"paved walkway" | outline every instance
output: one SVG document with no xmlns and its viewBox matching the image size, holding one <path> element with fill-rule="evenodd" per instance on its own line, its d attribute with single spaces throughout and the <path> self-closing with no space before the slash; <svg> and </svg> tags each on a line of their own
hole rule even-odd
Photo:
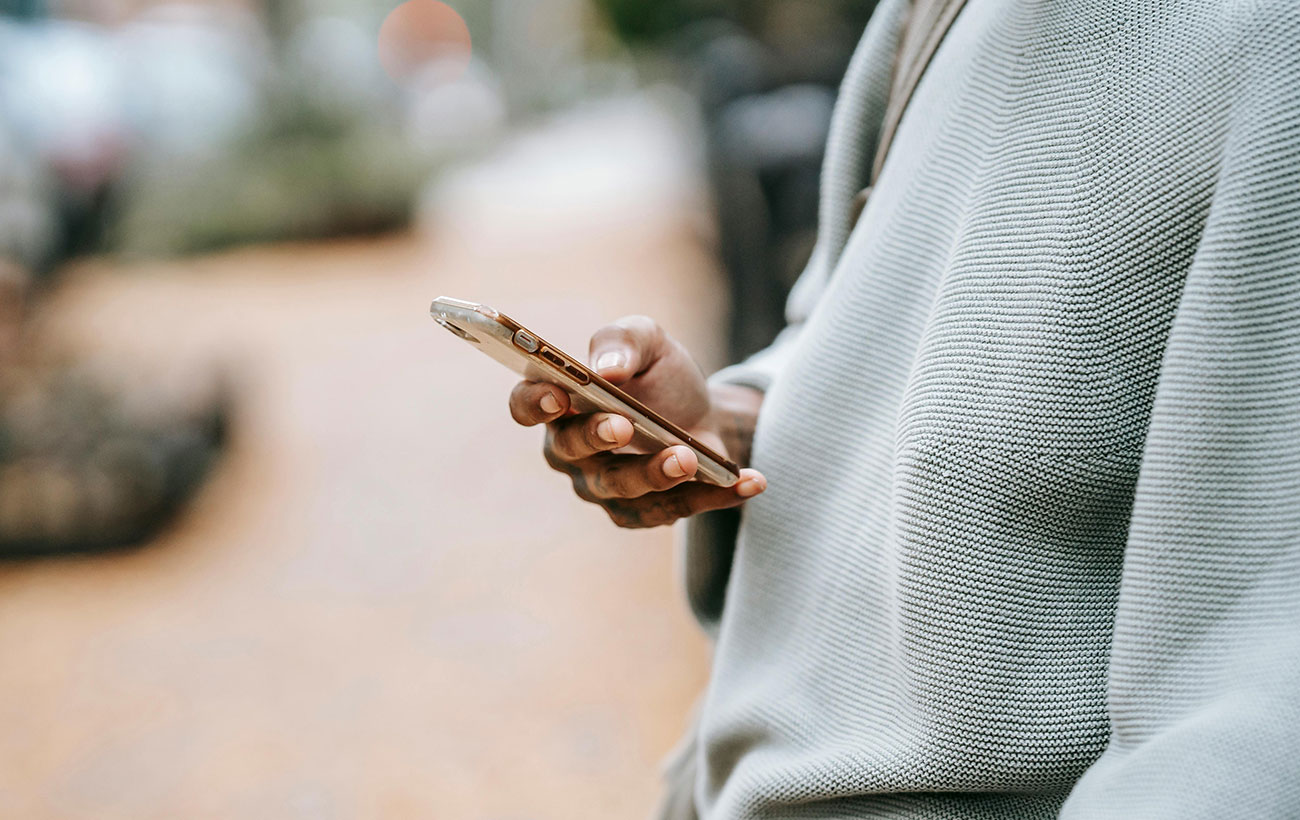
<svg viewBox="0 0 1300 820">
<path fill-rule="evenodd" d="M 545 141 L 522 144 L 487 166 L 452 177 L 431 202 L 433 231 L 375 241 L 252 249 L 196 260 L 138 266 L 82 265 L 53 304 L 45 332 L 60 344 L 120 357 L 145 377 L 229 366 L 241 385 L 233 450 L 190 513 L 157 543 L 123 556 L 0 567 L 0 817 L 188 818 L 383 817 L 502 820 L 644 817 L 657 793 L 657 762 L 672 745 L 706 673 L 707 648 L 690 623 L 676 588 L 670 532 L 619 532 L 597 510 L 579 503 L 539 457 L 540 433 L 512 426 L 504 402 L 513 379 L 428 320 L 427 302 L 439 294 L 486 300 L 579 352 L 590 329 L 627 311 L 654 314 L 707 356 L 718 349 L 721 286 L 700 236 L 699 198 L 679 179 L 668 133 L 634 109 L 611 115 L 643 135 L 614 160 L 581 140 L 603 130 L 554 128 L 546 139 L 575 140 L 571 169 L 542 168 L 532 177 L 512 172 L 547 154 Z"/>
</svg>

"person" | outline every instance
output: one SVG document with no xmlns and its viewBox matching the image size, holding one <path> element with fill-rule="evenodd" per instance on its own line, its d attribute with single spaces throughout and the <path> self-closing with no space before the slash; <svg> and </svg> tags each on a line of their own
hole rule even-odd
<svg viewBox="0 0 1300 820">
<path fill-rule="evenodd" d="M 627 454 L 631 426 L 606 414 L 568 416 L 565 393 L 545 384 L 519 384 L 509 403 L 519 423 L 546 425 L 546 457 L 621 526 L 658 526 L 687 517 L 686 590 L 695 615 L 716 639 L 712 676 L 687 739 L 670 765 L 664 818 L 1276 818 L 1300 816 L 1300 48 L 1300 5 L 1290 0 L 967 0 L 882 0 L 841 85 L 824 168 L 818 245 L 789 302 L 790 324 L 771 347 L 705 381 L 687 352 L 648 318 L 625 319 L 594 334 L 590 352 L 600 372 L 726 451 L 748 468 L 734 489 L 695 483 L 689 449 Z"/>
</svg>

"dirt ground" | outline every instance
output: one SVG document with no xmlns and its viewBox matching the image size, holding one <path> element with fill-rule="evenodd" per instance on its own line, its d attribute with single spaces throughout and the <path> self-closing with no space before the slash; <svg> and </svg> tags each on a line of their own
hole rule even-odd
<svg viewBox="0 0 1300 820">
<path fill-rule="evenodd" d="M 696 201 L 651 201 L 617 214 L 570 211 L 540 229 L 526 230 L 534 203 L 513 204 L 518 231 L 485 216 L 465 197 L 437 231 L 374 240 L 250 249 L 194 260 L 142 265 L 82 263 L 47 308 L 41 331 L 51 343 L 115 359 L 150 379 L 228 370 L 238 387 L 233 447 L 192 509 L 158 541 L 123 555 L 0 566 L 0 817 L 188 818 L 379 817 L 498 820 L 644 817 L 658 794 L 658 763 L 675 741 L 706 676 L 707 645 L 690 621 L 675 578 L 671 531 L 619 532 L 600 511 L 578 502 L 539 456 L 540 432 L 514 427 L 505 407 L 512 376 L 430 322 L 427 303 L 440 293 L 492 303 L 578 353 L 593 328 L 626 312 L 649 312 L 715 364 L 724 307 Z"/>
</svg>

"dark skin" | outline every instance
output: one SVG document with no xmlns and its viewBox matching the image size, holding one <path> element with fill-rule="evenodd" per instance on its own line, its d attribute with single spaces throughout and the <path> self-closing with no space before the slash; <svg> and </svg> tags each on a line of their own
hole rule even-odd
<svg viewBox="0 0 1300 820">
<path fill-rule="evenodd" d="M 571 478 L 576 495 L 603 508 L 618 526 L 632 528 L 663 526 L 697 513 L 738 506 L 766 489 L 766 478 L 747 466 L 754 427 L 763 393 L 740 386 L 710 386 L 687 350 L 649 318 L 632 315 L 596 331 L 589 344 L 591 365 L 598 373 L 685 429 L 691 436 L 742 465 L 740 480 L 729 489 L 694 480 L 698 465 L 696 454 L 684 445 L 648 450 L 635 444 L 632 423 L 621 415 L 605 413 L 571 414 L 569 394 L 552 384 L 524 381 L 517 384 L 509 397 L 511 414 L 522 426 L 547 425 L 544 452 L 548 464 Z"/>
</svg>

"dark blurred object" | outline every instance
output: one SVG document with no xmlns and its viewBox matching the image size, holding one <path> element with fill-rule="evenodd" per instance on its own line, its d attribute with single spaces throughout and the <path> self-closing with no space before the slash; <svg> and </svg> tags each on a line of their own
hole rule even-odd
<svg viewBox="0 0 1300 820">
<path fill-rule="evenodd" d="M 145 383 L 91 374 L 87 366 L 50 362 L 30 342 L 28 317 L 45 281 L 64 257 L 102 246 L 105 218 L 120 187 L 132 151 L 163 152 L 168 144 L 205 145 L 198 133 L 213 134 L 213 123 L 229 122 L 231 96 L 208 94 L 195 104 L 168 82 L 188 83 L 211 62 L 200 47 L 205 34 L 146 23 L 114 32 L 82 22 L 40 20 L 36 3 L 22 9 L 29 22 L 0 22 L 0 558 L 92 552 L 141 543 L 166 524 L 198 488 L 221 450 L 225 436 L 226 401 L 213 390 L 168 380 Z M 188 54 L 169 63 L 170 76 L 148 60 L 150 38 Z M 198 83 L 199 91 L 214 91 L 214 84 Z"/>
<path fill-rule="evenodd" d="M 27 295 L 30 285 L 30 276 L 24 267 L 12 260 L 0 255 L 0 368 L 5 367 L 17 358 L 20 348 Z"/>
<path fill-rule="evenodd" d="M 710 176 L 716 202 L 721 259 L 730 277 L 732 315 L 728 353 L 737 361 L 769 344 L 784 324 L 783 307 L 790 288 L 810 256 L 815 239 L 820 169 L 835 93 L 827 86 L 803 84 L 786 86 L 767 93 L 744 95 L 718 108 L 708 120 Z"/>
<path fill-rule="evenodd" d="M 768 345 L 784 325 L 784 305 L 788 292 L 810 256 L 816 235 L 820 172 L 836 90 L 874 3 L 811 3 L 798 0 L 773 0 L 764 3 L 746 4 L 745 27 L 733 24 L 697 26 L 686 37 L 705 122 L 710 175 L 719 229 L 719 252 L 730 281 L 732 317 L 729 335 L 729 355 L 737 361 Z"/>
<path fill-rule="evenodd" d="M 596 0 L 595 5 L 603 12 L 618 35 L 629 42 L 657 44 L 667 38 L 675 38 L 686 28 L 703 20 L 723 20 L 731 22 L 757 34 L 788 24 L 791 19 L 805 24 L 805 35 L 814 38 L 823 33 L 806 25 L 811 20 L 829 20 L 864 25 L 874 3 L 865 0 Z"/>
<path fill-rule="evenodd" d="M 685 26 L 701 19 L 725 16 L 736 11 L 737 4 L 722 0 L 597 0 L 596 5 L 602 9 L 619 35 L 630 42 L 645 41 L 657 42 L 660 38 L 677 33 Z"/>
<path fill-rule="evenodd" d="M 225 438 L 226 404 L 205 393 L 166 399 L 154 388 L 112 389 L 78 368 L 39 367 L 31 369 L 10 365 L 0 379 L 0 559 L 104 551 L 142 543 L 167 524 L 202 483 L 221 450 Z"/>
<path fill-rule="evenodd" d="M 45 15 L 47 3 L 43 0 L 0 0 L 0 15 L 13 17 L 19 19 L 33 19 Z"/>
<path fill-rule="evenodd" d="M 706 129 L 709 170 L 719 229 L 720 258 L 729 276 L 733 311 L 729 340 L 730 357 L 737 360 L 767 345 L 784 324 L 783 309 L 786 295 L 810 255 L 816 231 L 820 169 L 836 90 L 875 3 L 820 0 L 762 0 L 758 3 L 721 0 L 600 0 L 616 28 L 631 42 L 665 43 L 686 69 L 701 106 Z"/>
</svg>

